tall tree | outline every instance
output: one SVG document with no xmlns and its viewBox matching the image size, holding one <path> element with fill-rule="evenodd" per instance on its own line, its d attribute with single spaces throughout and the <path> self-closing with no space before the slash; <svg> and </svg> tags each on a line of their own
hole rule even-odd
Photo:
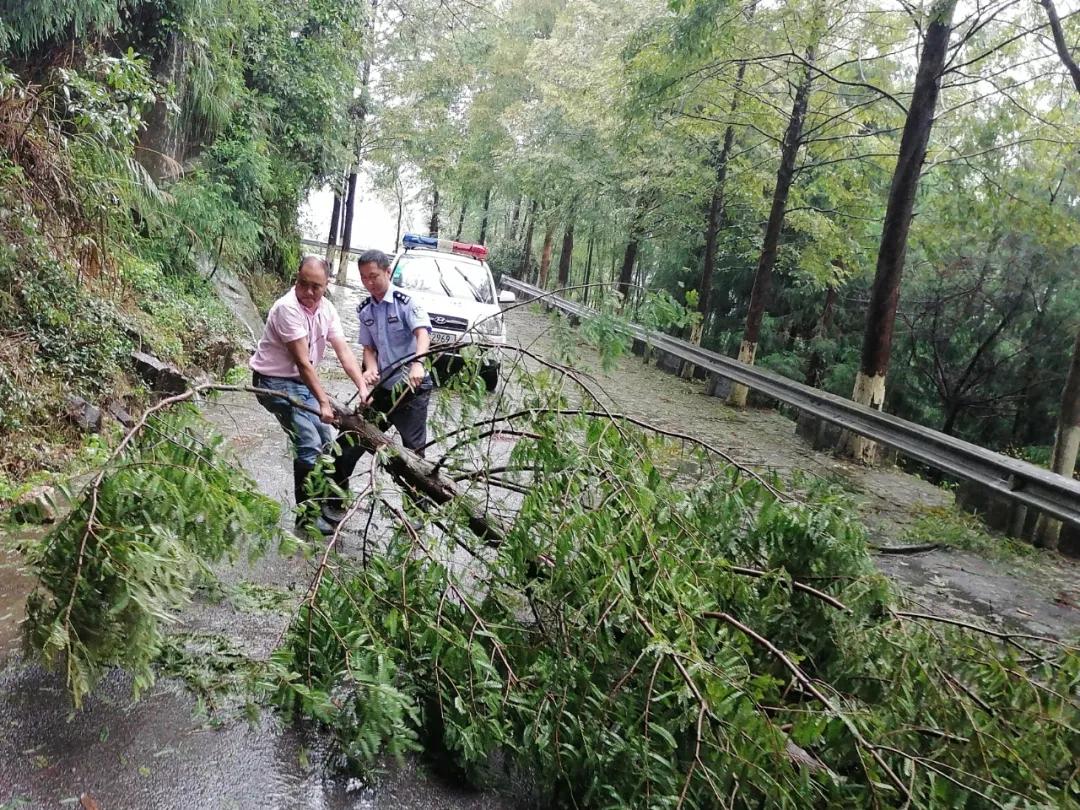
<svg viewBox="0 0 1080 810">
<path fill-rule="evenodd" d="M 524 281 L 528 280 L 530 265 L 535 220 L 537 215 L 538 203 L 536 199 L 533 199 L 526 215 L 525 233 L 522 246 L 521 260 L 518 274 L 520 279 Z"/>
<path fill-rule="evenodd" d="M 440 228 L 439 211 L 440 202 L 439 195 L 439 189 L 436 185 L 432 191 L 432 198 L 429 221 L 429 235 L 433 237 L 438 237 Z"/>
<path fill-rule="evenodd" d="M 590 285 L 592 282 L 592 274 L 593 258 L 595 239 L 595 227 L 590 232 L 588 241 L 586 262 L 584 270 L 584 276 L 582 292 L 582 301 L 583 305 L 588 306 L 590 297 Z"/>
<path fill-rule="evenodd" d="M 638 198 L 633 214 L 618 276 L 617 289 L 622 295 L 624 308 L 628 301 L 633 283 L 633 274 L 638 255 L 640 244 L 645 232 L 645 219 L 655 199 L 656 191 L 651 189 L 647 194 Z"/>
<path fill-rule="evenodd" d="M 769 216 L 765 230 L 742 340 L 738 357 L 740 362 L 752 365 L 755 360 L 762 321 L 768 297 L 786 211 L 788 197 L 795 174 L 796 161 L 801 142 L 803 125 L 806 115 L 813 78 L 815 49 L 812 45 L 807 51 L 803 74 L 795 94 L 788 123 L 781 146 L 781 159 L 777 173 Z M 735 384 L 729 396 L 729 403 L 736 407 L 745 407 L 748 391 L 746 386 Z"/>
<path fill-rule="evenodd" d="M 371 71 L 376 49 L 375 42 L 376 21 L 380 0 L 370 0 L 370 11 L 366 21 L 362 63 L 360 70 L 360 90 L 356 105 L 355 156 L 348 175 L 344 214 L 340 269 L 338 273 L 338 283 L 345 284 L 351 243 L 358 184 L 358 175 L 362 162 L 366 139 L 365 125 L 371 103 L 370 86 Z"/>
<path fill-rule="evenodd" d="M 333 203 L 325 257 L 328 262 L 336 265 L 335 250 L 338 243 L 338 235 L 340 228 L 340 219 L 342 200 L 340 191 L 335 183 L 333 189 Z"/>
<path fill-rule="evenodd" d="M 520 195 L 515 198 L 509 230 L 509 237 L 510 241 L 516 241 L 518 237 L 518 227 L 523 197 Z"/>
<path fill-rule="evenodd" d="M 486 244 L 491 196 L 492 190 L 490 186 L 485 191 L 484 203 L 478 241 L 479 244 Z"/>
<path fill-rule="evenodd" d="M 749 61 L 741 60 L 738 66 L 728 110 L 729 120 L 725 128 L 720 151 L 714 154 L 715 179 L 706 217 L 705 240 L 701 275 L 698 284 L 698 309 L 701 319 L 695 324 L 691 342 L 699 345 L 711 311 L 713 282 L 715 270 L 718 234 L 724 214 L 725 190 L 731 154 L 735 139 L 735 117 L 743 91 Z M 748 23 L 753 20 L 758 0 L 753 0 L 745 15 Z M 683 370 L 683 376 L 687 376 L 690 369 L 688 365 Z"/>
<path fill-rule="evenodd" d="M 855 402 L 880 410 L 884 404 L 886 378 L 892 347 L 894 326 L 914 204 L 934 118 L 957 0 L 934 0 L 930 9 L 914 86 L 901 139 L 899 152 L 890 188 L 867 315 L 861 357 L 852 397 Z M 856 459 L 873 465 L 877 454 L 876 444 L 852 433 L 844 438 L 848 450 Z"/>
<path fill-rule="evenodd" d="M 705 241 L 702 270 L 698 285 L 698 310 L 702 317 L 699 323 L 698 339 L 694 343 L 700 343 L 701 330 L 705 328 L 705 320 L 709 315 L 712 302 L 712 291 L 715 268 L 718 236 L 724 209 L 724 195 L 731 153 L 735 136 L 735 125 L 731 121 L 725 129 L 721 148 L 715 159 L 715 180 L 706 218 Z M 729 111 L 733 119 L 738 107 L 738 102 L 746 72 L 747 64 L 744 60 L 739 66 Z"/>
<path fill-rule="evenodd" d="M 464 227 L 464 223 L 467 211 L 467 206 L 468 198 L 463 196 L 456 229 L 455 232 L 454 239 L 457 240 L 461 238 L 462 232 Z"/>
<path fill-rule="evenodd" d="M 553 215 L 545 227 L 544 238 L 542 248 L 537 283 L 539 287 L 546 289 L 548 285 L 551 260 L 553 249 L 554 234 L 556 226 L 556 222 Z"/>
<path fill-rule="evenodd" d="M 1078 329 L 1070 366 L 1062 393 L 1054 446 L 1051 461 L 1052 472 L 1068 477 L 1073 476 L 1080 447 L 1080 329 Z M 1036 525 L 1035 536 L 1036 544 L 1049 549 L 1054 549 L 1058 547 L 1061 525 L 1059 521 L 1041 514 Z"/>
<path fill-rule="evenodd" d="M 1078 329 L 1069 370 L 1062 392 L 1050 469 L 1061 475 L 1072 477 L 1080 450 L 1080 329 Z M 1052 0 L 1039 0 L 1047 14 L 1058 54 L 1073 82 L 1076 91 L 1080 95 L 1080 68 L 1069 50 L 1056 8 Z M 1050 549 L 1058 548 L 1061 526 L 1060 522 L 1044 515 L 1039 516 L 1035 532 L 1035 540 L 1038 545 Z"/>
<path fill-rule="evenodd" d="M 560 290 L 569 286 L 570 273 L 572 261 L 574 242 L 574 213 L 572 209 L 564 233 L 558 267 L 557 286 Z"/>
</svg>

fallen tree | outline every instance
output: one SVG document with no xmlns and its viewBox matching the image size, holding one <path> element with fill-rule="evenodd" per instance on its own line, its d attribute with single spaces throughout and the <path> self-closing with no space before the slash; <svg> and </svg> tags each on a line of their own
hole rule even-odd
<svg viewBox="0 0 1080 810">
<path fill-rule="evenodd" d="M 380 754 L 427 748 L 482 784 L 500 761 L 528 775 L 542 801 L 552 805 L 588 807 L 1075 806 L 1077 800 L 1080 657 L 1076 648 L 1054 639 L 1027 638 L 905 609 L 867 554 L 866 537 L 843 497 L 821 485 L 795 495 L 734 465 L 714 446 L 608 412 L 586 379 L 548 362 L 540 373 L 518 375 L 516 393 L 487 400 L 463 384 L 452 423 L 436 424 L 438 457 L 428 462 L 397 446 L 360 412 L 340 411 L 340 425 L 372 452 L 347 520 L 317 553 L 312 579 L 259 682 L 263 697 L 326 725 L 357 768 L 370 768 Z M 244 490 L 213 449 L 190 440 L 191 424 L 163 416 L 194 390 L 143 416 L 33 562 L 43 586 L 31 612 L 31 637 L 56 660 L 78 661 L 70 688 L 84 695 L 95 667 L 119 662 L 150 678 L 149 652 L 171 600 L 185 591 L 182 575 L 233 549 L 234 529 L 272 522 L 273 506 Z M 178 579 L 172 590 L 157 587 L 161 571 L 115 565 L 128 544 L 137 563 L 143 550 Z M 422 528 L 384 485 L 380 470 L 411 497 L 429 502 Z M 397 529 L 369 537 L 373 510 L 381 510 Z M 161 497 L 142 502 L 151 480 Z M 352 554 L 357 541 L 372 553 Z"/>
</svg>

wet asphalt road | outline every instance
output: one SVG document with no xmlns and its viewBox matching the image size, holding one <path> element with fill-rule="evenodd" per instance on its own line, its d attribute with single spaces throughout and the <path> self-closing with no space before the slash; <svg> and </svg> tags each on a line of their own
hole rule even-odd
<svg viewBox="0 0 1080 810">
<path fill-rule="evenodd" d="M 160 682 L 137 702 L 131 698 L 130 679 L 118 670 L 105 679 L 80 712 L 72 712 L 60 679 L 10 653 L 27 583 L 0 538 L 0 799 L 0 808 L 77 807 L 83 793 L 104 808 L 415 808 L 419 810 L 496 810 L 531 806 L 523 797 L 471 792 L 435 779 L 415 759 L 389 768 L 372 789 L 333 775 L 322 766 L 326 742 L 317 734 L 286 727 L 273 713 L 264 713 L 255 725 L 236 719 L 214 728 L 194 717 L 195 697 L 177 682 Z M 798 471 L 839 481 L 856 494 L 868 528 L 879 542 L 897 542 L 920 509 L 950 504 L 950 493 L 893 469 L 866 470 L 809 449 L 793 436 L 793 423 L 773 411 L 735 411 L 703 393 L 702 384 L 670 376 L 628 355 L 611 371 L 601 371 L 596 356 L 577 345 L 572 358 L 613 409 L 638 416 L 666 428 L 691 431 L 730 452 L 738 462 L 787 477 Z M 1079 612 L 1054 597 L 1078 582 L 1076 563 L 1057 559 L 1030 571 L 963 552 L 945 550 L 913 559 L 881 558 L 883 568 L 915 599 L 954 615 L 1003 619 L 1039 633 L 1076 634 Z M 230 394 L 206 410 L 263 491 L 287 504 L 291 501 L 288 451 L 277 424 L 249 397 Z M 221 634 L 250 656 L 267 656 L 287 619 L 283 613 L 254 613 L 199 598 L 177 618 L 178 631 Z M 290 591 L 304 588 L 311 563 L 270 554 L 252 565 L 244 559 L 219 571 L 224 584 L 253 583 Z M 511 340 L 548 356 L 557 353 L 551 318 L 521 308 L 509 316 Z M 331 289 L 349 335 L 355 340 L 355 290 Z M 352 387 L 340 371 L 328 370 L 329 389 L 346 400 Z"/>
<path fill-rule="evenodd" d="M 23 600 L 31 582 L 19 570 L 17 557 L 7 549 L 10 538 L 0 537 L 0 759 L 0 808 L 98 807 L 103 810 L 306 808 L 333 810 L 510 810 L 535 806 L 515 796 L 476 791 L 435 778 L 424 764 L 412 757 L 400 765 L 388 761 L 373 787 L 339 775 L 326 768 L 326 740 L 320 734 L 288 727 L 273 712 L 264 712 L 255 725 L 238 718 L 211 725 L 195 717 L 196 699 L 180 682 L 160 681 L 137 701 L 132 698 L 130 677 L 120 670 L 112 672 L 89 697 L 82 711 L 73 712 L 60 675 L 45 671 L 15 654 Z M 242 464 L 265 494 L 291 505 L 291 468 L 285 436 L 275 421 L 248 395 L 228 394 L 204 408 L 208 418 L 228 439 Z M 198 598 L 178 615 L 175 631 L 223 636 L 246 654 L 258 658 L 269 654 L 288 618 L 284 612 L 253 612 L 222 602 Z M 311 562 L 270 553 L 252 564 L 243 555 L 236 564 L 221 566 L 217 572 L 224 586 L 250 583 L 300 593 L 310 580 Z M 334 289 L 334 298 L 351 339 L 355 340 L 355 290 Z M 345 401 L 355 389 L 331 362 L 324 375 L 331 393 Z M 376 518 L 373 535 L 389 527 Z M 282 522 L 291 526 L 291 514 L 287 509 Z"/>
</svg>

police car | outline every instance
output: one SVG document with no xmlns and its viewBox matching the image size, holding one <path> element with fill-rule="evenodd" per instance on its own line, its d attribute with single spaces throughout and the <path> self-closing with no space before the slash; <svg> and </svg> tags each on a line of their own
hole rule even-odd
<svg viewBox="0 0 1080 810">
<path fill-rule="evenodd" d="M 441 379 L 461 368 L 462 360 L 457 348 L 475 344 L 482 346 L 500 346 L 506 343 L 506 329 L 500 305 L 516 301 L 514 293 L 507 291 L 498 292 L 486 261 L 487 250 L 485 246 L 409 234 L 402 239 L 403 250 L 396 256 L 392 269 L 392 283 L 418 301 L 427 311 L 432 325 L 431 342 L 433 350 L 441 344 L 455 344 L 455 349 L 440 353 L 435 362 L 436 375 Z M 489 391 L 496 389 L 499 373 L 498 353 L 490 352 L 481 355 L 480 375 Z"/>
</svg>

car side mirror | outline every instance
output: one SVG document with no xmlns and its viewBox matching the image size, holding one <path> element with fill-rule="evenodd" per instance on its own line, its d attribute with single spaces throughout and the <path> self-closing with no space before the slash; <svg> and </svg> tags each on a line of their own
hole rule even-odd
<svg viewBox="0 0 1080 810">
<path fill-rule="evenodd" d="M 499 304 L 512 304 L 516 302 L 516 293 L 506 290 L 499 291 L 498 300 Z"/>
</svg>

